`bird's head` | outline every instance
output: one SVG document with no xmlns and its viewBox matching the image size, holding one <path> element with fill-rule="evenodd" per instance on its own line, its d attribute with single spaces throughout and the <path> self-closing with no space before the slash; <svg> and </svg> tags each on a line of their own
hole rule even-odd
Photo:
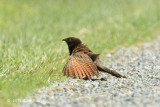
<svg viewBox="0 0 160 107">
<path fill-rule="evenodd" d="M 74 47 L 78 45 L 79 44 L 81 44 L 81 40 L 77 38 L 73 37 L 69 37 L 64 39 L 61 41 L 65 41 L 68 45 L 70 47 Z"/>
</svg>

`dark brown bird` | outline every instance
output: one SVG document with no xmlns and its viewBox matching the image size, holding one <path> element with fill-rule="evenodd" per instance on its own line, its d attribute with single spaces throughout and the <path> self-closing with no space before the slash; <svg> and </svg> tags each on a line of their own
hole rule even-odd
<svg viewBox="0 0 160 107">
<path fill-rule="evenodd" d="M 93 76 L 97 76 L 97 78 L 100 74 L 100 72 L 98 71 L 106 72 L 110 74 L 119 78 L 126 78 L 126 77 L 102 65 L 101 61 L 99 59 L 99 55 L 101 54 L 94 54 L 86 45 L 82 44 L 81 40 L 77 38 L 73 37 L 69 37 L 62 40 L 67 43 L 69 51 L 69 53 L 70 55 L 64 68 L 63 67 L 63 71 L 64 75 L 74 78 L 87 79 L 92 79 Z"/>
</svg>

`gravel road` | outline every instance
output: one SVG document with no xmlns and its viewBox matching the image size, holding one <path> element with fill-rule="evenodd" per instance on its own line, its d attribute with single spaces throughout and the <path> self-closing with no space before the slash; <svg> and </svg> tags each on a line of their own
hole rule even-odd
<svg viewBox="0 0 160 107">
<path fill-rule="evenodd" d="M 86 80 L 68 79 L 63 82 L 57 82 L 59 81 L 54 82 L 50 87 L 45 87 L 36 91 L 34 95 L 27 97 L 21 104 L 22 107 L 43 107 L 41 106 L 50 107 L 107 107 L 146 107 L 160 107 L 160 38 L 151 42 L 139 44 L 133 47 L 127 48 L 121 48 L 117 49 L 115 55 L 108 54 L 106 55 L 107 63 L 103 63 L 107 66 L 119 72 L 127 77 L 127 79 L 123 78 L 117 78 L 105 73 L 103 73 L 101 78 L 105 78 L 104 80 L 98 79 L 94 81 Z"/>
</svg>

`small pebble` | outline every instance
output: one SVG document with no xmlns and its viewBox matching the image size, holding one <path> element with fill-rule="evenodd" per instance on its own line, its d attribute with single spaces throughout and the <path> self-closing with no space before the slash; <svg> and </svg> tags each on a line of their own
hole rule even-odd
<svg viewBox="0 0 160 107">
<path fill-rule="evenodd" d="M 121 48 L 113 55 L 107 53 L 106 58 L 109 62 L 103 64 L 114 70 L 126 76 L 128 78 L 117 78 L 110 75 L 106 73 L 102 73 L 102 76 L 98 78 L 99 79 L 94 81 L 86 80 L 71 79 L 69 78 L 62 82 L 58 81 L 54 81 L 50 87 L 45 87 L 35 91 L 35 94 L 27 97 L 21 104 L 22 107 L 79 107 L 99 107 L 97 106 L 104 107 L 127 107 L 125 106 L 132 107 L 160 107 L 160 38 L 152 42 L 139 44 L 133 47 L 127 48 Z"/>
</svg>

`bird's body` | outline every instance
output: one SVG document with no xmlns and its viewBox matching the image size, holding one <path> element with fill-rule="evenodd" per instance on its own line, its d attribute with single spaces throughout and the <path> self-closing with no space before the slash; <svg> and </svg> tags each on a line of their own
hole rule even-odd
<svg viewBox="0 0 160 107">
<path fill-rule="evenodd" d="M 98 77 L 100 73 L 99 70 L 105 72 L 109 73 L 114 76 L 119 77 L 125 77 L 118 73 L 105 67 L 100 63 L 99 58 L 98 59 L 99 54 L 94 54 L 86 45 L 82 44 L 81 40 L 77 38 L 73 37 L 68 37 L 70 38 L 63 39 L 64 42 L 65 40 L 68 45 L 69 50 L 70 54 L 69 59 L 68 59 L 66 64 L 63 70 L 64 75 L 69 76 L 75 78 L 85 79 L 87 78 L 92 79 L 93 76 L 97 76 Z"/>
</svg>

